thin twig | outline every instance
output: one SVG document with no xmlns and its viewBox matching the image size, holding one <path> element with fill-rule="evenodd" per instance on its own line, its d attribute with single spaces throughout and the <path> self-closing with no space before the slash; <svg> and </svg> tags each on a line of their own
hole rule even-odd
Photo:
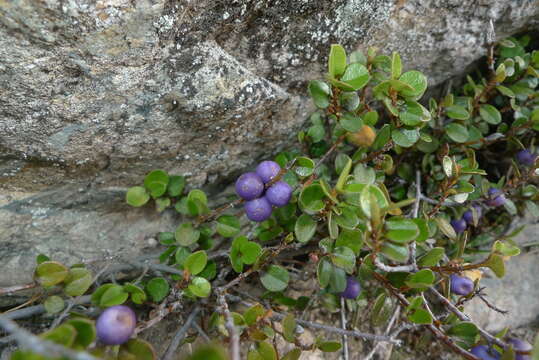
<svg viewBox="0 0 539 360">
<path fill-rule="evenodd" d="M 170 344 L 164 356 L 163 355 L 163 360 L 172 360 L 175 354 L 176 350 L 185 336 L 190 327 L 200 311 L 200 307 L 196 306 L 183 325 L 178 331 L 175 335 Z"/>
<path fill-rule="evenodd" d="M 429 290 L 452 312 L 462 321 L 472 322 L 473 320 L 467 315 L 462 312 L 457 308 L 446 298 L 433 287 L 430 287 Z M 491 343 L 493 343 L 503 348 L 507 348 L 508 346 L 506 343 L 495 337 L 480 327 L 475 324 L 480 334 Z"/>
<path fill-rule="evenodd" d="M 29 350 L 35 353 L 48 357 L 63 357 L 74 360 L 98 360 L 97 358 L 85 352 L 73 350 L 52 342 L 40 338 L 20 327 L 12 320 L 5 315 L 0 315 L 0 327 L 13 336 L 21 347 Z"/>
<path fill-rule="evenodd" d="M 380 260 L 377 256 L 374 260 L 374 265 L 380 269 L 386 272 L 413 272 L 416 268 L 413 264 L 396 266 L 391 266 L 387 265 L 380 261 Z"/>
<path fill-rule="evenodd" d="M 234 324 L 234 321 L 228 306 L 225 296 L 224 290 L 220 289 L 217 297 L 217 301 L 220 308 L 220 312 L 224 315 L 225 319 L 225 326 L 228 332 L 230 340 L 230 352 L 231 360 L 240 360 L 240 350 L 239 343 L 240 339 L 238 331 Z"/>
<path fill-rule="evenodd" d="M 388 335 L 391 330 L 391 329 L 398 318 L 400 314 L 400 308 L 401 307 L 397 306 L 391 318 L 386 327 L 384 334 Z M 376 353 L 381 346 L 381 343 L 376 343 L 372 350 L 371 350 L 363 360 L 370 360 Z M 400 331 L 392 334 L 390 337 L 394 339 L 395 338 L 400 334 Z"/>
<path fill-rule="evenodd" d="M 474 294 L 477 296 L 491 309 L 495 311 L 504 315 L 505 315 L 509 313 L 509 311 L 501 309 L 497 307 L 485 298 L 486 294 L 481 293 L 482 290 L 486 288 L 483 288 L 485 287 L 481 288 Z"/>
<path fill-rule="evenodd" d="M 345 301 L 344 297 L 340 297 L 341 301 L 340 303 L 341 309 L 341 326 L 343 330 L 346 330 L 346 325 L 347 321 L 346 320 L 345 305 Z M 348 340 L 347 335 L 342 335 L 343 349 L 343 360 L 348 360 L 349 358 L 348 345 Z"/>
<path fill-rule="evenodd" d="M 40 304 L 41 305 L 36 305 L 5 313 L 0 315 L 7 319 L 14 320 L 20 319 L 42 314 L 46 312 L 44 305 Z M 79 298 L 73 301 L 75 305 L 79 305 L 86 304 L 90 303 L 91 299 L 91 295 L 86 295 Z"/>
<path fill-rule="evenodd" d="M 193 322 L 192 326 L 193 326 L 206 342 L 210 342 L 211 340 L 204 330 L 201 327 L 197 322 Z"/>
<path fill-rule="evenodd" d="M 37 286 L 37 283 L 35 282 L 29 284 L 10 286 L 11 287 L 0 288 L 0 297 L 1 295 L 10 294 L 19 291 L 33 288 Z"/>
</svg>

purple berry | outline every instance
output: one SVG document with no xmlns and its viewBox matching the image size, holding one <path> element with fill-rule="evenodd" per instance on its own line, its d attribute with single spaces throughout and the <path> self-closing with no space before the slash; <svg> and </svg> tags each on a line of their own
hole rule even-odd
<svg viewBox="0 0 539 360">
<path fill-rule="evenodd" d="M 532 152 L 527 149 L 517 152 L 516 157 L 519 163 L 526 166 L 530 166 L 534 165 L 536 157 Z"/>
<path fill-rule="evenodd" d="M 475 225 L 473 213 L 472 209 L 466 211 L 463 215 L 463 219 L 465 220 L 467 224 L 471 225 Z M 472 207 L 475 211 L 478 220 L 481 218 L 482 214 L 482 210 L 481 206 L 477 204 L 473 204 Z"/>
<path fill-rule="evenodd" d="M 278 175 L 281 169 L 279 165 L 276 162 L 272 161 L 263 161 L 257 166 L 256 170 L 256 174 L 261 178 L 264 183 L 267 183 L 271 181 L 274 177 Z"/>
<path fill-rule="evenodd" d="M 489 199 L 486 202 L 487 205 L 493 207 L 497 207 L 502 205 L 505 204 L 506 200 L 505 196 L 502 191 L 496 188 L 490 188 L 488 191 L 488 195 Z"/>
<path fill-rule="evenodd" d="M 528 353 L 532 351 L 532 345 L 528 342 L 527 341 L 515 338 L 511 338 L 507 340 L 507 343 L 512 345 L 515 351 L 524 352 Z M 529 360 L 531 359 L 530 355 L 524 354 L 516 354 L 515 360 Z"/>
<path fill-rule="evenodd" d="M 350 276 L 348 277 L 347 278 L 347 282 L 345 290 L 341 293 L 341 297 L 348 299 L 355 299 L 359 294 L 361 290 L 361 288 L 360 284 L 357 280 L 357 279 L 351 276 Z"/>
<path fill-rule="evenodd" d="M 261 197 L 253 200 L 247 201 L 245 204 L 245 211 L 248 218 L 253 221 L 261 222 L 267 219 L 271 216 L 272 211 L 272 207 L 269 201 L 265 197 Z"/>
<path fill-rule="evenodd" d="M 263 194 L 264 188 L 264 184 L 261 178 L 256 174 L 252 172 L 248 172 L 240 176 L 237 180 L 235 185 L 236 191 L 239 196 L 245 200 L 252 200 L 257 198 Z"/>
<path fill-rule="evenodd" d="M 454 219 L 450 221 L 450 223 L 454 229 L 457 234 L 461 233 L 465 231 L 467 226 L 466 221 L 462 218 L 460 219 Z"/>
<path fill-rule="evenodd" d="M 130 338 L 134 331 L 136 324 L 136 316 L 132 309 L 123 305 L 117 305 L 108 308 L 101 313 L 96 322 L 96 330 L 98 339 L 103 343 L 109 345 L 117 345 L 122 344 Z"/>
<path fill-rule="evenodd" d="M 498 360 L 501 358 L 501 354 L 497 351 L 493 349 L 490 349 L 488 346 L 484 345 L 477 345 L 471 349 L 471 353 L 478 357 L 482 360 Z"/>
<path fill-rule="evenodd" d="M 293 190 L 291 186 L 285 182 L 281 181 L 278 181 L 267 189 L 265 196 L 268 201 L 273 205 L 279 207 L 286 205 L 290 200 Z"/>
<path fill-rule="evenodd" d="M 471 293 L 474 288 L 474 282 L 467 277 L 457 275 L 453 273 L 450 277 L 451 282 L 450 289 L 452 293 L 458 295 L 465 296 Z"/>
</svg>

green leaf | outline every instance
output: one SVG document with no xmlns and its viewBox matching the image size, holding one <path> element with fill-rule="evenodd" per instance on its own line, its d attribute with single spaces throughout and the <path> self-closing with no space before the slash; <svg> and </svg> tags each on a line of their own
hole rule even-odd
<svg viewBox="0 0 539 360">
<path fill-rule="evenodd" d="M 485 266 L 490 268 L 495 274 L 498 278 L 502 278 L 505 274 L 505 264 L 502 256 L 497 254 L 491 254 L 485 264 Z"/>
<path fill-rule="evenodd" d="M 65 303 L 64 305 L 64 301 L 61 297 L 54 295 L 55 296 L 50 296 L 45 299 L 44 304 L 43 304 L 45 309 L 48 314 L 56 314 L 60 312 L 64 309 Z"/>
<path fill-rule="evenodd" d="M 478 334 L 478 330 L 476 325 L 471 322 L 461 322 L 454 325 L 447 330 L 447 334 L 449 335 L 458 337 L 464 340 L 468 343 L 473 343 L 475 339 Z"/>
<path fill-rule="evenodd" d="M 407 246 L 403 246 L 391 243 L 392 242 L 384 242 L 380 250 L 383 255 L 387 258 L 394 261 L 399 262 L 406 262 L 409 257 L 409 251 Z"/>
<path fill-rule="evenodd" d="M 328 261 L 327 257 L 323 257 L 318 263 L 317 270 L 317 276 L 320 286 L 323 288 L 327 287 L 329 284 L 333 270 L 333 266 L 329 260 Z"/>
<path fill-rule="evenodd" d="M 57 262 L 51 261 L 46 261 L 41 263 L 37 266 L 34 275 L 34 277 L 38 283 L 39 282 L 41 286 L 46 287 L 50 287 L 58 284 L 62 282 L 67 278 L 68 274 L 68 269 L 62 264 Z"/>
<path fill-rule="evenodd" d="M 47 331 L 39 336 L 40 338 L 62 345 L 66 347 L 71 347 L 75 341 L 76 335 L 76 329 L 72 326 L 68 324 L 63 324 L 53 329 L 48 331 Z"/>
<path fill-rule="evenodd" d="M 470 115 L 470 114 L 466 109 L 465 107 L 458 105 L 451 105 L 446 108 L 446 113 L 448 117 L 453 119 L 460 120 L 465 120 L 469 119 Z"/>
<path fill-rule="evenodd" d="M 303 177 L 307 177 L 311 175 L 314 171 L 315 164 L 313 160 L 309 158 L 305 157 L 297 157 L 295 163 L 295 164 L 294 170 L 298 176 Z"/>
<path fill-rule="evenodd" d="M 453 161 L 450 156 L 445 155 L 442 162 L 443 168 L 445 175 L 449 178 L 451 178 L 453 174 Z"/>
<path fill-rule="evenodd" d="M 261 246 L 257 243 L 251 241 L 247 241 L 249 242 L 242 243 L 240 247 L 241 257 L 242 262 L 245 264 L 249 265 L 254 264 L 260 255 L 262 251 L 262 250 Z"/>
<path fill-rule="evenodd" d="M 175 241 L 174 233 L 170 232 L 160 232 L 158 236 L 159 243 L 166 246 L 175 244 L 176 240 Z"/>
<path fill-rule="evenodd" d="M 179 225 L 175 232 L 175 238 L 178 244 L 184 246 L 188 246 L 198 241 L 200 237 L 200 230 L 194 229 L 191 223 L 184 223 Z"/>
<path fill-rule="evenodd" d="M 325 341 L 327 342 L 322 342 L 317 344 L 317 346 L 321 351 L 326 352 L 335 352 L 340 350 L 342 346 L 341 347 L 341 343 L 333 341 Z"/>
<path fill-rule="evenodd" d="M 318 80 L 314 80 L 309 82 L 308 90 L 310 95 L 311 96 L 316 107 L 323 109 L 327 108 L 330 104 L 329 97 L 331 94 L 331 90 L 330 86 L 326 83 Z"/>
<path fill-rule="evenodd" d="M 191 282 L 188 286 L 188 290 L 198 297 L 208 297 L 211 291 L 211 285 L 209 281 L 204 278 L 200 277 L 194 277 L 191 281 Z"/>
<path fill-rule="evenodd" d="M 299 360 L 299 359 L 301 355 L 301 349 L 297 348 L 294 348 L 285 354 L 281 359 L 282 360 Z"/>
<path fill-rule="evenodd" d="M 355 91 L 356 91 L 362 88 L 367 84 L 370 79 L 370 75 L 367 69 L 363 64 L 357 63 L 353 63 L 348 65 L 344 74 L 341 79 L 341 81 L 349 85 Z"/>
<path fill-rule="evenodd" d="M 371 147 L 375 150 L 379 150 L 385 146 L 389 141 L 391 137 L 391 126 L 388 124 L 384 124 L 381 129 L 377 132 L 376 137 Z"/>
<path fill-rule="evenodd" d="M 389 206 L 388 200 L 382 190 L 378 186 L 374 185 L 367 185 L 361 190 L 360 199 L 360 204 L 361 208 L 367 217 L 372 217 L 376 211 L 372 211 L 376 208 L 379 209 L 383 209 Z"/>
<path fill-rule="evenodd" d="M 270 344 L 267 342 L 259 342 L 257 345 L 257 351 L 261 357 L 261 360 L 276 360 L 278 359 L 277 352 L 274 347 L 274 346 Z"/>
<path fill-rule="evenodd" d="M 344 269 L 349 273 L 352 273 L 354 269 L 356 261 L 354 251 L 347 247 L 336 247 L 330 257 L 334 265 L 335 265 Z"/>
<path fill-rule="evenodd" d="M 429 111 L 416 101 L 406 101 L 405 104 L 399 107 L 399 118 L 404 125 L 411 126 L 416 126 L 420 125 L 424 122 L 428 122 L 431 118 L 431 115 Z"/>
<path fill-rule="evenodd" d="M 89 288 L 92 284 L 93 280 L 92 275 L 90 271 L 84 268 L 73 268 L 69 270 L 69 274 L 65 280 L 65 286 L 64 290 L 67 295 L 72 296 L 79 296 L 84 294 Z"/>
<path fill-rule="evenodd" d="M 130 339 L 125 343 L 120 346 L 118 357 L 118 360 L 153 360 L 158 359 L 152 345 L 146 341 L 141 339 Z M 219 357 L 213 353 L 204 353 L 203 357 L 197 357 L 201 349 L 199 347 L 190 359 L 203 360 L 225 360 L 225 357 Z M 204 348 L 203 350 L 208 349 Z"/>
<path fill-rule="evenodd" d="M 252 306 L 244 312 L 243 316 L 246 324 L 249 326 L 253 324 L 261 317 L 266 313 L 266 311 L 262 305 L 257 303 L 258 304 L 256 304 Z"/>
<path fill-rule="evenodd" d="M 154 277 L 146 284 L 145 288 L 147 292 L 152 298 L 154 302 L 161 302 L 168 294 L 170 290 L 170 287 L 168 283 L 165 278 L 159 277 Z"/>
<path fill-rule="evenodd" d="M 123 286 L 124 291 L 128 292 L 131 296 L 131 300 L 136 304 L 142 304 L 147 298 L 146 294 L 143 289 L 136 285 L 129 283 L 125 283 Z"/>
<path fill-rule="evenodd" d="M 400 56 L 397 52 L 393 52 L 392 54 L 391 69 L 391 76 L 393 79 L 397 79 L 401 76 L 402 68 L 402 64 Z"/>
<path fill-rule="evenodd" d="M 494 251 L 504 256 L 516 256 L 520 254 L 520 249 L 519 247 L 514 245 L 507 242 L 503 242 L 498 240 L 494 242 L 493 247 L 493 251 Z"/>
<path fill-rule="evenodd" d="M 450 124 L 446 126 L 446 132 L 450 139 L 451 139 L 456 142 L 461 143 L 465 142 L 467 141 L 469 137 L 469 133 L 466 127 L 457 123 L 450 123 Z"/>
<path fill-rule="evenodd" d="M 438 227 L 444 235 L 445 235 L 451 239 L 456 239 L 457 235 L 454 229 L 446 219 L 442 217 L 436 217 L 434 219 Z"/>
<path fill-rule="evenodd" d="M 286 341 L 293 343 L 295 342 L 296 338 L 295 333 L 296 325 L 296 321 L 294 316 L 291 312 L 282 320 L 283 336 Z"/>
<path fill-rule="evenodd" d="M 299 203 L 302 210 L 308 214 L 315 214 L 322 210 L 326 206 L 323 200 L 325 196 L 324 192 L 322 188 L 319 184 L 313 184 L 308 186 L 304 187 L 300 194 L 299 199 Z"/>
<path fill-rule="evenodd" d="M 338 192 L 342 192 L 343 190 L 344 185 L 345 185 L 351 170 L 352 165 L 352 161 L 351 158 L 347 157 L 347 159 L 346 163 L 344 167 L 340 173 L 339 177 L 335 186 L 335 188 Z"/>
<path fill-rule="evenodd" d="M 43 254 L 38 254 L 36 257 L 36 264 L 38 265 L 42 263 L 50 260 L 51 259 L 47 256 Z"/>
<path fill-rule="evenodd" d="M 144 182 L 145 187 L 150 193 L 153 198 L 157 198 L 165 194 L 169 181 L 169 176 L 165 171 L 161 170 L 153 170 L 145 177 Z"/>
<path fill-rule="evenodd" d="M 263 285 L 267 290 L 275 292 L 279 291 L 283 291 L 287 287 L 289 280 L 289 275 L 288 271 L 284 268 L 280 266 L 274 265 L 270 265 L 262 275 L 260 279 Z"/>
<path fill-rule="evenodd" d="M 239 273 L 243 271 L 243 262 L 241 258 L 242 254 L 241 253 L 241 247 L 244 243 L 248 242 L 248 239 L 244 236 L 239 236 L 233 240 L 232 245 L 231 243 L 230 253 L 229 255 L 232 267 L 235 271 Z"/>
<path fill-rule="evenodd" d="M 331 46 L 328 63 L 328 71 L 331 77 L 335 78 L 341 75 L 345 72 L 346 66 L 346 53 L 344 49 L 341 45 L 337 44 L 332 44 Z"/>
<path fill-rule="evenodd" d="M 361 248 L 363 244 L 363 235 L 361 231 L 357 230 L 352 230 L 344 229 L 339 235 L 335 243 L 335 247 L 345 247 L 349 248 L 353 251 L 356 256 L 359 255 Z"/>
<path fill-rule="evenodd" d="M 397 219 L 393 218 L 388 220 L 387 220 L 385 224 L 387 231 L 385 235 L 390 240 L 399 244 L 406 244 L 414 240 L 419 234 L 419 230 L 416 224 L 412 220 L 408 219 Z"/>
<path fill-rule="evenodd" d="M 185 177 L 181 176 L 178 176 L 174 175 L 176 176 L 171 176 L 169 177 L 168 190 L 168 195 L 172 197 L 180 196 L 182 193 L 184 189 L 186 182 Z"/>
<path fill-rule="evenodd" d="M 204 214 L 210 211 L 207 206 L 207 196 L 203 191 L 198 189 L 193 189 L 195 190 L 191 190 L 187 196 L 187 201 L 186 203 L 188 211 L 191 216 L 196 216 Z"/>
<path fill-rule="evenodd" d="M 89 345 L 93 343 L 96 337 L 96 331 L 95 327 L 94 322 L 88 319 L 80 318 L 75 318 L 67 321 L 66 323 L 76 329 L 76 336 L 74 340 L 74 348 L 82 349 L 86 349 Z"/>
<path fill-rule="evenodd" d="M 408 319 L 413 323 L 418 324 L 432 324 L 433 319 L 432 318 L 428 311 L 423 309 L 416 309 L 412 314 L 408 315 Z"/>
<path fill-rule="evenodd" d="M 359 219 L 355 211 L 350 207 L 343 207 L 339 209 L 341 213 L 340 215 L 336 215 L 335 217 L 335 221 L 341 228 L 352 230 L 356 228 L 356 227 L 359 223 Z"/>
<path fill-rule="evenodd" d="M 422 267 L 427 267 L 436 266 L 438 263 L 442 258 L 446 250 L 442 247 L 436 247 L 430 250 L 418 260 L 418 265 Z"/>
<path fill-rule="evenodd" d="M 147 203 L 150 198 L 150 196 L 146 191 L 145 187 L 136 186 L 134 187 L 129 188 L 126 194 L 126 202 L 130 205 L 134 207 L 140 207 Z"/>
<path fill-rule="evenodd" d="M 200 250 L 193 253 L 188 256 L 184 263 L 184 269 L 188 270 L 192 275 L 196 275 L 200 273 L 205 267 L 207 263 L 208 258 L 206 252 L 202 250 Z"/>
<path fill-rule="evenodd" d="M 417 226 L 419 230 L 419 234 L 417 238 L 415 240 L 418 244 L 427 240 L 429 236 L 429 230 L 427 222 L 425 219 L 417 218 L 411 220 L 417 225 Z"/>
<path fill-rule="evenodd" d="M 394 142 L 398 145 L 402 147 L 406 148 L 410 147 L 416 143 L 419 138 L 419 131 L 416 129 L 407 129 L 402 128 L 398 129 L 394 129 L 391 133 L 391 136 Z"/>
<path fill-rule="evenodd" d="M 105 284 L 97 290 L 92 295 L 92 302 L 95 298 L 97 301 L 99 306 L 103 308 L 122 304 L 126 301 L 129 295 L 127 292 L 125 292 L 122 286 L 114 284 Z M 104 287 L 104 290 L 98 291 Z M 112 285 L 107 287 L 104 285 Z"/>
<path fill-rule="evenodd" d="M 217 231 L 221 236 L 229 238 L 236 236 L 240 231 L 240 221 L 238 217 L 231 215 L 221 215 L 217 220 Z"/>
<path fill-rule="evenodd" d="M 479 113 L 482 118 L 488 123 L 491 124 L 496 125 L 500 123 L 502 119 L 500 112 L 493 106 L 489 104 L 483 104 L 479 109 Z"/>
<path fill-rule="evenodd" d="M 427 88 L 427 78 L 422 73 L 418 71 L 413 70 L 404 73 L 400 76 L 399 81 L 407 84 L 414 90 L 408 90 L 404 89 L 399 93 L 403 96 L 408 97 L 420 98 L 423 94 Z"/>
<path fill-rule="evenodd" d="M 302 214 L 297 220 L 295 224 L 295 228 L 294 230 L 296 238 L 299 242 L 304 243 L 308 242 L 314 235 L 316 231 L 317 225 L 316 221 L 313 220 L 310 216 L 306 214 Z"/>
<path fill-rule="evenodd" d="M 413 288 L 425 288 L 431 286 L 435 280 L 435 276 L 433 272 L 429 269 L 424 269 L 409 275 L 406 281 L 406 286 Z"/>
<path fill-rule="evenodd" d="M 340 119 L 339 124 L 347 131 L 352 132 L 356 132 L 360 130 L 363 126 L 363 121 L 360 117 L 350 113 L 345 113 Z"/>
</svg>

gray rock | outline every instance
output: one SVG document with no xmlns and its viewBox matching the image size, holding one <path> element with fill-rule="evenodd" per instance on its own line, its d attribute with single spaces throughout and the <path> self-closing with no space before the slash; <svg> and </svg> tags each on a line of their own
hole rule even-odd
<svg viewBox="0 0 539 360">
<path fill-rule="evenodd" d="M 509 310 L 508 314 L 504 315 L 489 308 L 480 300 L 476 298 L 466 305 L 465 310 L 474 320 L 478 324 L 493 333 L 501 330 L 506 327 L 514 328 L 529 324 L 537 319 L 539 312 L 539 276 L 539 265 L 536 246 L 527 252 L 522 252 L 519 256 L 513 257 L 506 262 L 506 274 L 502 279 L 497 278 L 489 271 L 485 273 L 485 277 L 481 281 L 481 285 L 486 287 L 485 292 L 489 301 L 500 309 Z M 514 240 L 521 245 L 539 241 L 539 224 L 534 224 L 526 227 Z"/>
<path fill-rule="evenodd" d="M 192 186 L 213 185 L 216 189 L 259 159 L 266 158 L 288 144 L 312 108 L 304 95 L 308 79 L 323 77 L 329 44 L 338 41 L 351 50 L 375 45 L 385 52 L 401 51 L 406 65 L 426 72 L 432 86 L 463 71 L 466 66 L 485 53 L 482 47 L 490 18 L 494 22 L 497 39 L 538 24 L 537 1 L 415 0 L 258 1 L 236 0 L 165 1 L 161 0 L 94 0 L 46 1 L 20 0 L 0 3 L 0 204 L 0 235 L 1 247 L 0 284 L 9 285 L 28 280 L 34 257 L 40 251 L 69 262 L 120 250 L 137 253 L 145 246 L 144 238 L 176 221 L 144 210 L 126 209 L 119 194 L 101 189 L 107 186 L 129 186 L 139 183 L 146 172 L 157 167 L 187 176 Z"/>
</svg>

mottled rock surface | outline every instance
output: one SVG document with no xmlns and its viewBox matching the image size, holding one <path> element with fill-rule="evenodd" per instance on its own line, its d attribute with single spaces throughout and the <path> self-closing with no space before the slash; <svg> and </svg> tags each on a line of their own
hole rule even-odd
<svg viewBox="0 0 539 360">
<path fill-rule="evenodd" d="M 306 81 L 323 75 L 329 43 L 340 42 L 350 50 L 374 45 L 387 52 L 399 50 L 405 63 L 427 73 L 431 86 L 459 73 L 484 53 L 483 45 L 490 18 L 495 26 L 497 39 L 538 25 L 538 1 L 416 0 L 301 0 L 293 1 L 203 0 L 197 1 L 129 0 L 12 1 L 0 0 L 0 256 L 0 286 L 28 280 L 34 254 L 42 251 L 67 262 L 124 248 L 136 254 L 145 246 L 144 239 L 158 231 L 173 226 L 177 219 L 157 216 L 150 210 L 132 210 L 122 204 L 122 193 L 105 190 L 111 186 L 125 187 L 140 182 L 146 172 L 156 167 L 187 176 L 191 185 L 219 188 L 240 171 L 289 144 L 311 109 L 305 97 Z"/>
</svg>

